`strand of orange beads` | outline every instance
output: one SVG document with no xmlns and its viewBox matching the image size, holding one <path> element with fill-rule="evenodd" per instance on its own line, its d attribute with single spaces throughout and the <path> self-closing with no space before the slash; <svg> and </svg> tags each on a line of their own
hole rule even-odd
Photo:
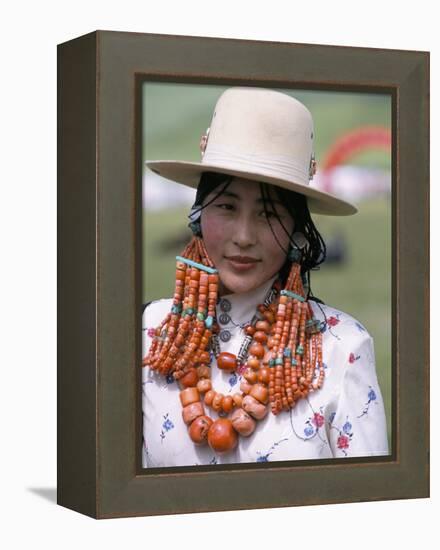
<svg viewBox="0 0 440 550">
<path fill-rule="evenodd" d="M 286 352 L 290 328 L 293 305 L 293 301 L 288 300 L 286 304 L 286 315 L 284 324 L 280 348 L 277 357 L 282 360 L 282 372 L 281 403 L 283 410 L 289 410 L 289 405 L 287 397 L 287 388 L 289 384 L 290 373 L 288 361 L 288 357 L 286 356 Z"/>
<path fill-rule="evenodd" d="M 312 390 L 315 391 L 322 387 L 325 375 L 324 367 L 322 357 L 322 339 L 318 321 L 313 318 L 313 312 L 310 303 L 308 304 L 309 310 L 309 320 L 307 323 L 306 330 L 310 336 L 312 348 L 312 358 L 311 362 L 312 368 Z M 315 365 L 317 365 L 318 374 L 315 371 Z"/>
<path fill-rule="evenodd" d="M 161 327 L 159 335 L 157 329 L 155 341 L 158 346 L 153 346 L 146 360 L 147 363 L 154 371 L 164 364 L 166 355 L 172 350 L 173 338 L 178 326 L 180 318 L 178 311 L 183 295 L 183 291 L 184 287 L 181 283 L 185 276 L 186 266 L 182 266 L 177 263 L 176 268 L 176 284 L 173 299 L 173 307 L 171 312 L 167 317 Z"/>
<path fill-rule="evenodd" d="M 176 260 L 186 263 L 191 267 L 187 284 L 188 292 L 182 315 L 186 319 L 191 323 L 191 334 L 189 340 L 182 357 L 177 361 L 175 376 L 177 379 L 190 370 L 193 366 L 196 360 L 205 350 L 209 342 L 211 335 L 211 330 L 215 313 L 215 306 L 217 298 L 217 280 L 216 270 L 195 261 L 194 258 L 200 261 L 200 239 L 194 236 L 194 253 L 192 261 L 179 255 Z M 209 297 L 209 277 L 214 275 L 214 296 Z M 197 303 L 197 313 L 196 310 L 196 301 Z M 211 316 L 209 319 L 209 312 Z"/>
<path fill-rule="evenodd" d="M 176 280 L 175 289 L 173 297 L 173 305 L 170 313 L 160 327 L 160 333 L 156 335 L 155 339 L 148 355 L 143 363 L 164 375 L 168 374 L 173 365 L 174 359 L 178 352 L 180 346 L 185 342 L 185 332 L 189 327 L 189 322 L 184 323 L 182 332 L 182 321 L 180 313 L 182 309 L 182 302 L 184 298 L 185 285 L 187 265 L 177 260 L 176 265 Z M 190 254 L 194 246 L 192 241 L 184 250 L 184 254 Z M 158 345 L 154 345 L 156 341 Z"/>
<path fill-rule="evenodd" d="M 209 274 L 199 271 L 195 274 L 192 270 L 191 282 L 198 280 L 199 284 L 199 292 L 196 317 L 194 323 L 193 331 L 187 351 L 188 356 L 184 357 L 183 367 L 182 371 L 186 379 L 193 380 L 197 383 L 197 373 L 195 367 L 197 363 L 209 363 L 210 359 L 209 353 L 205 351 L 211 336 L 211 329 L 205 325 L 205 321 L 207 313 L 208 287 Z"/>
<path fill-rule="evenodd" d="M 188 271 L 190 272 L 189 281 L 189 289 L 188 298 L 185 304 L 181 316 L 189 321 L 190 332 L 186 346 L 184 351 L 176 362 L 174 369 L 174 378 L 177 379 L 181 378 L 185 372 L 191 357 L 194 355 L 200 342 L 201 336 L 199 338 L 198 328 L 194 312 L 197 298 L 197 291 L 199 284 L 200 273 L 199 270 L 193 267 Z"/>
<path fill-rule="evenodd" d="M 300 275 L 300 264 L 293 264 L 285 288 L 281 293 L 277 313 L 277 321 L 271 357 L 269 364 L 272 369 L 270 380 L 270 398 L 272 411 L 275 415 L 294 406 L 294 394 L 291 387 L 292 377 L 292 359 L 293 353 L 302 350 L 296 345 L 302 343 L 297 341 L 297 332 L 291 333 L 291 325 L 295 329 L 298 315 L 297 310 L 301 311 L 301 306 L 295 307 L 295 303 L 301 303 L 305 300 Z M 289 342 L 287 342 L 290 333 L 290 338 Z"/>
<path fill-rule="evenodd" d="M 206 346 L 209 340 L 209 334 L 204 333 L 204 326 L 197 317 L 201 307 L 203 307 L 204 295 L 200 293 L 200 280 L 201 272 L 198 268 L 200 264 L 199 243 L 200 239 L 193 238 L 190 248 L 185 251 L 187 255 L 175 258 L 184 264 L 188 260 L 194 265 L 186 267 L 185 290 L 185 296 L 180 317 L 179 329 L 179 344 L 185 343 L 184 349 L 179 350 L 180 359 L 174 363 L 173 374 L 174 378 L 178 379 L 185 377 L 184 383 L 188 384 L 190 380 L 195 379 L 195 373 L 193 367 L 195 358 L 200 356 L 201 350 L 199 345 Z M 197 301 L 197 316 L 194 310 Z"/>
<path fill-rule="evenodd" d="M 296 401 L 296 393 L 298 389 L 297 363 L 296 356 L 296 351 L 298 343 L 298 334 L 300 322 L 301 308 L 301 302 L 297 300 L 294 300 L 294 305 L 288 345 L 290 362 L 291 366 L 290 371 L 290 379 L 291 401 L 290 406 L 293 407 Z"/>
<path fill-rule="evenodd" d="M 271 357 L 269 361 L 269 366 L 272 370 L 270 380 L 270 397 L 272 413 L 276 415 L 282 410 L 283 406 L 287 406 L 287 399 L 285 394 L 284 361 L 284 350 L 286 346 L 290 323 L 291 308 L 288 308 L 288 298 L 285 294 L 285 291 L 281 291 L 278 303 L 278 307 L 276 317 L 275 333 L 273 337 L 273 343 L 271 351 Z"/>
<path fill-rule="evenodd" d="M 157 352 L 158 354 L 158 350 L 163 343 L 164 339 L 161 335 L 165 325 L 168 323 L 171 317 L 171 314 L 168 314 L 162 322 L 160 326 L 155 329 L 155 336 L 152 343 L 150 347 L 150 355 L 155 356 Z M 142 366 L 149 366 L 152 368 L 150 364 L 148 356 L 143 359 Z"/>
<path fill-rule="evenodd" d="M 293 305 L 292 320 L 291 324 L 288 344 L 288 348 L 290 351 L 289 355 L 290 371 L 290 385 L 288 397 L 290 407 L 293 407 L 295 403 L 295 393 L 298 389 L 298 382 L 296 366 L 297 362 L 293 352 L 296 348 L 297 337 L 299 325 L 300 309 L 300 302 L 294 300 Z"/>
</svg>

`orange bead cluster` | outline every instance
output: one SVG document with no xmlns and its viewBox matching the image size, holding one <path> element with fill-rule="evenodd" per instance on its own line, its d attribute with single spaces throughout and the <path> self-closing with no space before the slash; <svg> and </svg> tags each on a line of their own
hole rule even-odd
<svg viewBox="0 0 440 550">
<path fill-rule="evenodd" d="M 176 264 L 176 278 L 172 310 L 156 330 L 156 336 L 151 346 L 149 354 L 143 361 L 143 365 L 158 371 L 165 376 L 172 374 L 176 381 L 186 376 L 190 379 L 196 379 L 195 365 L 210 365 L 210 355 L 207 350 L 213 330 L 205 323 L 205 319 L 211 318 L 213 328 L 216 311 L 216 305 L 218 294 L 218 273 L 209 274 L 178 260 Z M 204 265 L 212 264 L 208 256 L 203 241 L 199 238 L 195 237 L 182 253 L 182 257 Z"/>
<path fill-rule="evenodd" d="M 317 321 L 313 319 L 313 312 L 309 303 L 305 302 L 299 264 L 293 263 L 286 286 L 279 297 L 276 315 L 276 320 L 268 347 L 271 353 L 269 363 L 271 367 L 269 389 L 271 408 L 274 415 L 282 411 L 291 409 L 299 399 L 306 397 L 309 393 L 322 387 L 324 376 L 324 369 L 322 359 L 322 336 Z M 315 371 L 316 365 L 319 369 L 317 377 Z"/>
<path fill-rule="evenodd" d="M 293 263 L 285 288 L 281 290 L 277 281 L 272 300 L 259 305 L 254 320 L 244 329 L 248 345 L 240 391 L 232 395 L 224 395 L 214 390 L 211 381 L 211 355 L 209 351 L 213 344 L 213 335 L 220 331 L 216 320 L 216 307 L 218 296 L 218 277 L 201 238 L 195 236 L 177 260 L 176 269 L 176 284 L 171 311 L 156 330 L 153 342 L 142 364 L 166 376 L 172 374 L 182 388 L 180 394 L 183 421 L 187 424 L 189 436 L 195 444 L 209 444 L 214 451 L 221 453 L 233 450 L 237 445 L 239 436 L 247 437 L 253 433 L 259 420 L 263 419 L 270 410 L 276 415 L 295 406 L 296 402 L 322 386 L 324 378 L 322 358 L 322 336 L 309 303 L 305 300 L 299 264 Z M 217 355 L 217 368 L 227 371 L 235 371 L 241 362 L 234 354 L 223 352 Z M 213 409 L 221 417 L 214 421 L 205 413 L 205 406 Z"/>
</svg>

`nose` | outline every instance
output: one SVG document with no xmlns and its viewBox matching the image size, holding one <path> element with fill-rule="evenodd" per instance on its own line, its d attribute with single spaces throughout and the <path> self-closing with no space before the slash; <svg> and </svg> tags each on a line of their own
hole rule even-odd
<svg viewBox="0 0 440 550">
<path fill-rule="evenodd" d="M 234 229 L 234 233 L 232 239 L 233 243 L 240 248 L 246 249 L 256 244 L 257 239 L 255 222 L 248 216 L 240 216 L 236 221 Z"/>
</svg>

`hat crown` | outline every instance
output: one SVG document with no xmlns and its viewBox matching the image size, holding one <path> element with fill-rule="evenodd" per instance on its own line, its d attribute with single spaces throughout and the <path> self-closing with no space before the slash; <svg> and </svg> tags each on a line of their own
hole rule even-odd
<svg viewBox="0 0 440 550">
<path fill-rule="evenodd" d="M 203 157 L 200 162 L 169 160 L 145 161 L 149 168 L 164 177 L 192 187 L 198 187 L 203 172 L 216 172 L 231 176 L 275 185 L 306 196 L 309 210 L 316 213 L 334 215 L 350 215 L 357 211 L 354 206 L 339 198 L 309 184 L 316 170 L 313 151 L 313 119 L 311 113 L 302 103 L 286 93 L 265 88 L 249 87 L 233 87 L 224 91 L 217 101 L 208 131 L 201 138 L 199 145 Z"/>
<path fill-rule="evenodd" d="M 299 183 L 309 185 L 310 164 L 313 152 L 313 121 L 311 113 L 304 105 L 289 95 L 268 89 L 237 87 L 226 90 L 217 101 L 209 130 L 209 135 L 202 161 L 205 164 L 226 162 L 230 167 L 232 161 L 237 164 L 237 168 L 247 166 L 257 168 L 261 171 L 273 174 L 278 171 L 280 176 L 288 175 Z"/>
</svg>

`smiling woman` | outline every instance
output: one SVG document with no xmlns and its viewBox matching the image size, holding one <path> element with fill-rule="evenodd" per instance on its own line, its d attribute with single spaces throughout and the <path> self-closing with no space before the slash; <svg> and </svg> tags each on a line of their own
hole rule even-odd
<svg viewBox="0 0 440 550">
<path fill-rule="evenodd" d="M 349 315 L 326 305 L 312 295 L 309 272 L 325 260 L 326 246 L 313 222 L 310 212 L 332 215 L 354 215 L 355 206 L 309 185 L 315 171 L 312 116 L 303 104 L 286 94 L 260 88 L 230 88 L 223 93 L 216 104 L 209 130 L 201 141 L 202 162 L 194 163 L 179 161 L 148 161 L 149 168 L 169 179 L 197 188 L 196 199 L 189 217 L 193 238 L 176 260 L 175 287 L 173 298 L 152 302 L 143 313 L 143 402 L 143 467 L 181 466 L 379 455 L 388 454 L 385 414 L 376 374 L 373 340 L 363 325 Z"/>
<path fill-rule="evenodd" d="M 221 274 L 219 288 L 220 294 L 237 293 L 255 289 L 278 273 L 286 259 L 290 236 L 293 232 L 294 222 L 286 208 L 273 197 L 269 210 L 262 198 L 258 182 L 234 177 L 220 195 L 213 192 L 205 199 L 201 221 L 201 227 L 206 248 L 210 257 Z M 274 191 L 269 189 L 273 196 Z"/>
</svg>

